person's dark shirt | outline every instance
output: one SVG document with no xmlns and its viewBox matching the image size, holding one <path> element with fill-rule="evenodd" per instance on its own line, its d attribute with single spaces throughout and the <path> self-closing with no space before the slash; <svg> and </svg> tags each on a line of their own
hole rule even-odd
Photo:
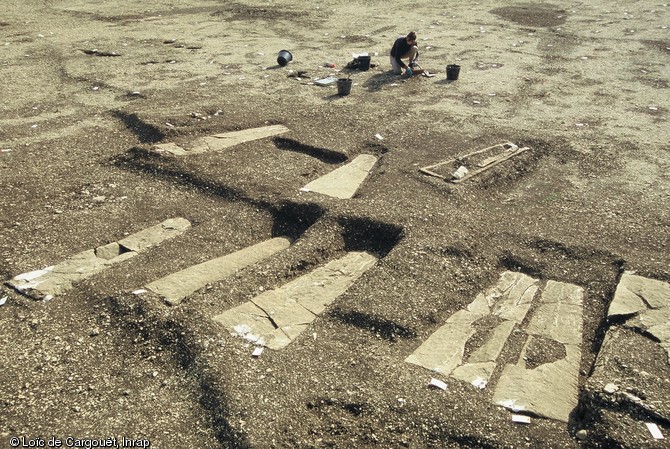
<svg viewBox="0 0 670 449">
<path fill-rule="evenodd" d="M 415 44 L 412 45 L 408 44 L 405 36 L 397 38 L 394 43 L 390 52 L 390 56 L 395 58 L 396 62 L 403 68 L 407 67 L 406 65 L 400 58 L 408 52 Z"/>
</svg>

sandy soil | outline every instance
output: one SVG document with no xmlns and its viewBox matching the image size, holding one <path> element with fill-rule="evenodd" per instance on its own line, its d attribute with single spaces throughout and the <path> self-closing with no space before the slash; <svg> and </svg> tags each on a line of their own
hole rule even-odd
<svg viewBox="0 0 670 449">
<path fill-rule="evenodd" d="M 583 286 L 586 293 L 581 385 L 586 383 L 607 327 L 605 312 L 623 270 L 670 281 L 670 154 L 668 116 L 670 6 L 652 1 L 505 4 L 499 0 L 450 4 L 430 0 L 408 10 L 403 2 L 235 2 L 161 0 L 156 2 L 5 0 L 0 18 L 0 190 L 0 273 L 2 280 L 49 265 L 174 217 L 186 217 L 194 226 L 189 232 L 77 285 L 71 292 L 46 302 L 31 300 L 3 286 L 0 315 L 0 447 L 7 447 L 11 438 L 144 438 L 157 448 L 282 447 L 472 447 L 660 447 L 641 425 L 650 417 L 583 401 L 568 424 L 537 418 L 528 426 L 511 423 L 509 412 L 491 404 L 491 392 L 449 379 L 447 392 L 426 388 L 433 372 L 402 362 L 420 343 L 508 269 Z M 381 260 L 287 348 L 250 358 L 251 347 L 216 326 L 211 317 L 313 269 L 353 248 L 377 254 Z M 211 284 L 174 308 L 158 299 L 129 293 L 178 269 L 241 249 L 278 234 L 294 238 L 291 249 L 229 280 Z M 465 183 L 455 184 L 419 173 L 419 168 L 509 140 L 532 149 Z M 280 137 L 245 143 L 228 150 L 181 158 L 158 155 L 150 149 L 157 143 L 186 143 L 200 136 L 279 123 L 292 130 Z M 381 159 L 353 199 L 339 200 L 299 191 L 306 183 L 365 152 Z M 387 53 L 394 38 L 411 30 L 418 32 L 422 67 L 437 76 L 405 79 L 390 73 Z M 349 97 L 310 82 L 330 74 L 355 80 Z M 373 67 L 366 72 L 344 69 L 358 51 L 371 53 Z M 461 65 L 459 80 L 449 83 L 445 78 L 446 64 Z M 276 65 L 280 49 L 290 49 L 294 60 L 284 68 Z M 657 370 L 667 373 L 667 359 L 659 357 Z M 669 437 L 668 421 L 658 423 Z M 512 348 L 502 356 L 514 360 Z"/>
</svg>

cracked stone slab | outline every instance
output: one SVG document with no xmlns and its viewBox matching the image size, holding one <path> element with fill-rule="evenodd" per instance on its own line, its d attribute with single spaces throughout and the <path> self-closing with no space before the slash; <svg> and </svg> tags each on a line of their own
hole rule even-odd
<svg viewBox="0 0 670 449">
<path fill-rule="evenodd" d="M 352 198 L 360 186 L 367 177 L 374 166 L 377 162 L 377 158 L 373 155 L 361 154 L 349 163 L 305 185 L 301 190 L 304 191 L 311 191 L 341 199 L 347 199 Z"/>
<path fill-rule="evenodd" d="M 608 312 L 608 317 L 632 315 L 625 322 L 623 326 L 646 331 L 657 339 L 661 347 L 665 349 L 670 363 L 670 283 L 638 276 L 630 273 L 623 273 Z"/>
<path fill-rule="evenodd" d="M 404 361 L 447 375 L 464 363 L 465 345 L 476 331 L 475 322 L 487 316 L 494 315 L 506 320 L 497 327 L 483 346 L 474 351 L 468 363 L 494 362 L 504 346 L 515 324 L 523 321 L 531 305 L 533 299 L 539 287 L 539 281 L 521 273 L 507 271 L 502 273 L 497 284 L 479 295 L 468 305 L 467 310 L 461 310 L 452 315 L 443 326 L 436 331 Z M 477 370 L 473 379 L 466 378 L 472 370 L 462 368 L 456 374 L 460 380 L 474 381 L 478 376 L 488 381 L 489 371 Z"/>
<path fill-rule="evenodd" d="M 624 315 L 631 315 L 649 308 L 654 309 L 670 307 L 670 284 L 668 283 L 627 273 L 624 273 L 621 278 L 616 290 L 608 311 L 608 317 Z"/>
<path fill-rule="evenodd" d="M 96 274 L 113 265 L 126 260 L 151 247 L 185 232 L 190 226 L 190 222 L 182 218 L 176 218 L 167 220 L 159 224 L 140 231 L 116 242 L 111 243 L 79 253 L 54 266 L 19 275 L 6 283 L 19 291 L 34 297 L 41 298 L 51 297 L 62 294 L 72 289 L 77 282 L 91 277 Z"/>
<path fill-rule="evenodd" d="M 528 334 L 543 336 L 564 344 L 571 344 L 581 348 L 582 337 L 583 313 L 582 303 L 585 290 L 581 287 L 571 284 L 549 280 L 540 297 L 540 304 L 533 316 L 527 328 Z"/>
<path fill-rule="evenodd" d="M 210 283 L 219 281 L 234 275 L 237 271 L 261 261 L 289 247 L 291 241 L 282 237 L 277 237 L 240 250 L 230 254 L 201 263 L 171 274 L 148 284 L 146 288 L 158 294 L 170 305 L 177 305 L 185 298 Z"/>
<path fill-rule="evenodd" d="M 173 143 L 168 143 L 155 145 L 154 149 L 159 151 L 173 154 L 179 156 L 204 153 L 210 151 L 218 151 L 249 141 L 275 136 L 289 131 L 288 128 L 282 125 L 272 125 L 268 126 L 217 134 L 200 138 L 188 145 L 182 147 Z"/>
<path fill-rule="evenodd" d="M 563 422 L 568 422 L 569 416 L 578 404 L 578 386 L 579 366 L 581 358 L 581 349 L 572 345 L 566 345 L 566 357 L 557 361 L 543 364 L 534 369 L 527 369 L 521 365 L 506 365 L 496 386 L 492 402 L 514 411 L 527 411 L 540 416 Z"/>
<path fill-rule="evenodd" d="M 301 334 L 325 309 L 330 304 L 347 290 L 361 276 L 377 262 L 377 258 L 365 252 L 350 252 L 344 256 L 310 272 L 276 289 L 262 293 L 244 304 L 231 309 L 212 318 L 234 334 L 240 336 L 251 335 L 256 338 L 255 343 L 277 350 L 285 347 Z M 247 330 L 246 334 L 241 333 L 240 329 Z"/>
<path fill-rule="evenodd" d="M 506 365 L 496 386 L 492 403 L 515 410 L 525 410 L 544 417 L 568 423 L 569 416 L 578 404 L 579 394 L 578 386 L 582 336 L 583 316 L 583 303 L 584 290 L 580 286 L 550 280 L 542 291 L 539 307 L 535 310 L 527 329 L 529 335 L 518 363 Z M 536 368 L 528 369 L 524 361 L 524 356 L 532 340 L 536 336 L 550 339 L 564 345 L 566 356 L 559 360 L 542 364 Z"/>
</svg>

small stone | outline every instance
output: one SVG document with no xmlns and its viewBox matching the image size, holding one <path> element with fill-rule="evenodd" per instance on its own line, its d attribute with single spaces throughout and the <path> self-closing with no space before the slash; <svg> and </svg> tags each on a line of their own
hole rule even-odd
<svg viewBox="0 0 670 449">
<path fill-rule="evenodd" d="M 89 333 L 89 336 L 94 337 L 92 336 L 96 336 L 100 334 L 100 330 L 97 328 L 92 328 Z"/>
<path fill-rule="evenodd" d="M 581 441 L 587 440 L 588 434 L 587 430 L 583 429 L 580 429 L 576 434 L 577 439 Z"/>
<path fill-rule="evenodd" d="M 603 390 L 607 393 L 610 394 L 612 394 L 618 391 L 619 389 L 619 387 L 613 383 L 608 383 L 604 388 Z"/>
</svg>

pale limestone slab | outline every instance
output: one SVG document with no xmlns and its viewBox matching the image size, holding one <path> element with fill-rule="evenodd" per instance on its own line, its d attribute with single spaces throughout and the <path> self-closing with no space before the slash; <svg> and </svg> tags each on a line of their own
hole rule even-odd
<svg viewBox="0 0 670 449">
<path fill-rule="evenodd" d="M 452 315 L 443 326 L 434 333 L 409 356 L 405 361 L 448 375 L 462 364 L 466 343 L 474 334 L 476 330 L 474 323 L 485 316 L 497 315 L 506 319 L 493 332 L 490 339 L 481 347 L 473 352 L 470 363 L 495 361 L 502 350 L 515 324 L 523 321 L 531 305 L 533 299 L 539 287 L 539 281 L 522 273 L 507 271 L 502 273 L 496 285 L 477 295 L 467 308 Z"/>
<path fill-rule="evenodd" d="M 572 345 L 566 345 L 566 357 L 558 361 L 541 365 L 534 369 L 527 369 L 521 365 L 506 365 L 496 386 L 492 402 L 515 411 L 525 410 L 540 416 L 568 423 L 570 415 L 578 404 L 579 391 L 578 387 L 579 367 L 581 356 L 581 349 Z"/>
<path fill-rule="evenodd" d="M 405 361 L 443 374 L 448 375 L 462 363 L 465 345 L 470 337 L 475 333 L 474 322 L 483 316 L 466 310 L 460 310 L 450 317 L 445 324 L 436 331 L 413 352 Z"/>
<path fill-rule="evenodd" d="M 167 220 L 157 225 L 138 232 L 118 241 L 79 253 L 54 266 L 47 269 L 19 275 L 7 283 L 19 291 L 40 298 L 59 295 L 72 289 L 74 284 L 80 281 L 91 277 L 112 265 L 125 261 L 152 246 L 157 245 L 186 231 L 190 226 L 190 221 L 181 218 Z"/>
<path fill-rule="evenodd" d="M 377 262 L 377 257 L 364 252 L 350 252 L 344 256 L 310 272 L 274 290 L 264 292 L 247 302 L 253 306 L 237 307 L 215 317 L 214 320 L 233 332 L 235 328 L 244 325 L 249 326 L 249 334 L 259 337 L 258 342 L 271 349 L 282 349 L 301 334 L 316 317 L 324 311 L 326 307 L 342 294 L 361 276 Z M 260 325 L 254 324 L 259 320 L 263 323 Z M 258 315 L 259 310 L 263 315 Z"/>
<path fill-rule="evenodd" d="M 519 364 L 513 365 L 506 365 L 496 386 L 493 403 L 509 408 L 516 407 L 549 418 L 567 422 L 572 411 L 577 405 L 579 395 L 578 384 L 581 355 L 583 316 L 583 289 L 576 285 L 553 281 L 548 281 L 540 298 L 540 304 L 533 315 L 527 329 L 529 335 Z M 543 364 L 533 369 L 527 369 L 523 357 L 534 336 L 545 337 L 563 344 L 566 352 L 566 357 L 557 361 Z"/>
<path fill-rule="evenodd" d="M 668 359 L 670 363 L 670 283 L 638 276 L 628 273 L 623 273 L 608 312 L 608 316 L 627 315 L 634 315 L 625 322 L 623 326 L 642 329 L 648 332 L 656 338 L 668 354 Z"/>
<path fill-rule="evenodd" d="M 670 284 L 665 282 L 647 278 L 632 274 L 624 273 L 621 278 L 616 290 L 608 312 L 608 316 L 627 315 L 633 314 L 647 309 L 647 305 L 652 308 L 670 307 Z"/>
<path fill-rule="evenodd" d="M 480 389 L 485 388 L 496 367 L 496 362 L 479 362 L 477 363 L 466 363 L 454 369 L 450 375 L 452 378 L 470 383 Z"/>
<path fill-rule="evenodd" d="M 181 234 L 187 230 L 191 225 L 189 221 L 183 218 L 176 218 L 167 220 L 161 223 L 119 240 L 118 243 L 122 247 L 132 251 L 139 252 L 157 244 Z"/>
<path fill-rule="evenodd" d="M 507 320 L 512 320 L 520 324 L 523 321 L 539 288 L 539 281 L 522 273 L 508 271 L 502 274 L 500 284 L 489 296 L 495 301 L 492 309 L 494 314 Z"/>
<path fill-rule="evenodd" d="M 304 324 L 309 324 L 315 319 L 316 315 L 303 307 L 294 299 L 285 297 L 280 294 L 272 293 L 258 296 L 250 300 L 264 311 L 269 318 L 273 321 L 275 325 L 281 328 L 288 326 Z"/>
<path fill-rule="evenodd" d="M 527 330 L 528 334 L 543 336 L 564 344 L 570 344 L 581 347 L 582 338 L 583 316 L 582 302 L 584 293 L 583 288 L 575 285 L 550 280 L 543 291 L 540 300 L 540 304 L 529 324 Z"/>
<path fill-rule="evenodd" d="M 217 322 L 234 334 L 255 342 L 263 335 L 269 334 L 276 329 L 267 317 L 264 311 L 251 302 L 245 302 L 214 317 L 213 320 Z M 247 337 L 252 334 L 252 338 Z"/>
<path fill-rule="evenodd" d="M 209 151 L 218 151 L 246 142 L 278 135 L 289 131 L 289 129 L 282 125 L 272 125 L 262 127 L 254 128 L 238 131 L 216 134 L 197 139 L 189 145 L 181 147 L 173 143 L 159 144 L 154 147 L 155 149 L 173 154 L 179 156 L 195 154 L 200 154 Z"/>
<path fill-rule="evenodd" d="M 289 247 L 291 241 L 282 237 L 277 237 L 240 250 L 233 253 L 192 266 L 152 282 L 145 287 L 160 295 L 169 305 L 177 305 L 185 298 L 209 283 L 216 282 L 232 276 L 239 270 L 263 260 Z"/>
<path fill-rule="evenodd" d="M 306 191 L 311 191 L 341 199 L 345 199 L 352 198 L 359 187 L 367 177 L 378 160 L 374 155 L 361 154 L 349 163 L 305 185 L 301 190 Z"/>
</svg>

